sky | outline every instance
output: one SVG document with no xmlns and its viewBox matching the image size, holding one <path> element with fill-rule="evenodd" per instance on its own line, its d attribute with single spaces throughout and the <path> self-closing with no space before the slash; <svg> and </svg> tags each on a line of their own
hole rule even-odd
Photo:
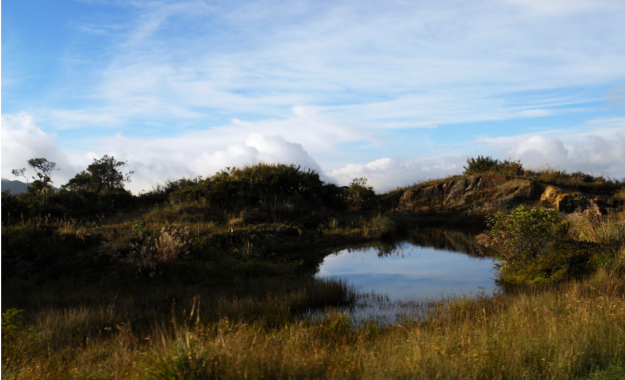
<svg viewBox="0 0 625 380">
<path fill-rule="evenodd" d="M 403 241 L 391 254 L 380 257 L 375 247 L 346 250 L 325 257 L 316 276 L 321 277 L 332 277 L 346 280 L 358 290 L 389 295 L 392 299 L 413 298 L 439 298 L 445 295 L 449 296 L 473 293 L 478 294 L 481 290 L 490 295 L 496 288 L 495 277 L 494 258 L 476 258 L 462 253 L 417 246 Z"/>
<path fill-rule="evenodd" d="M 355 177 L 365 176 L 378 192 L 462 172 L 468 156 L 486 155 L 501 159 L 521 160 L 525 167 L 580 171 L 622 179 L 625 175 L 625 2 L 621 0 L 375 1 L 276 1 L 6 0 L 1 3 L 2 103 L 2 178 L 12 178 L 11 169 L 25 167 L 27 159 L 41 156 L 58 163 L 61 169 L 52 178 L 58 187 L 105 153 L 128 163 L 127 168 L 135 172 L 127 187 L 137 194 L 173 178 L 208 176 L 224 168 L 261 162 L 292 163 L 319 171 L 324 180 L 346 186 Z"/>
</svg>

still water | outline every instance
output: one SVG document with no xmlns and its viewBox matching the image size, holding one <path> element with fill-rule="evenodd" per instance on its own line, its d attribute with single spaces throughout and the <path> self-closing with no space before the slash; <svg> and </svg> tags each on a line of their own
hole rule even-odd
<svg viewBox="0 0 625 380">
<path fill-rule="evenodd" d="M 346 281 L 358 291 L 360 295 L 358 302 L 346 311 L 357 319 L 372 319 L 382 323 L 395 323 L 403 316 L 413 316 L 420 313 L 427 302 L 463 296 L 490 295 L 498 288 L 495 282 L 497 275 L 494 258 L 480 256 L 474 249 L 474 234 L 464 232 L 435 229 L 415 231 L 408 239 L 391 242 L 376 242 L 338 250 L 325 257 L 317 274 L 318 278 L 338 278 Z"/>
</svg>

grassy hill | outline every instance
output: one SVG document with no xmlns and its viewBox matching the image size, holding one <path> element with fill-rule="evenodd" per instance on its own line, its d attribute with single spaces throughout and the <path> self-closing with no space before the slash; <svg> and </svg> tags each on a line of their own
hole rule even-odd
<svg viewBox="0 0 625 380">
<path fill-rule="evenodd" d="M 377 196 L 363 180 L 356 180 L 346 189 L 322 182 L 317 173 L 291 165 L 259 165 L 226 169 L 209 178 L 180 179 L 136 197 L 122 189 L 93 190 L 94 186 L 78 186 L 60 191 L 2 195 L 2 375 L 20 379 L 123 378 L 416 378 L 619 378 L 625 375 L 625 305 L 625 214 L 614 207 L 603 216 L 593 213 L 562 213 L 536 231 L 500 229 L 488 235 L 491 249 L 518 250 L 522 258 L 527 237 L 538 236 L 547 242 L 538 259 L 509 263 L 528 262 L 518 271 L 508 271 L 506 293 L 490 297 L 450 299 L 427 302 L 422 319 L 410 320 L 382 329 L 372 323 L 356 326 L 335 308 L 352 305 L 361 295 L 343 281 L 315 279 L 314 274 L 324 257 L 340 245 L 406 236 L 416 227 L 461 223 L 480 224 L 496 215 L 527 215 L 517 204 L 535 205 L 546 211 L 554 206 L 533 195 L 490 208 L 483 206 L 514 194 L 524 187 L 510 185 L 522 181 L 595 196 L 622 200 L 622 182 L 557 173 L 504 172 L 510 165 L 496 166 L 458 176 L 419 184 Z M 441 199 L 422 205 L 425 189 L 443 187 Z M 326 318 L 312 320 L 302 317 L 305 310 L 322 310 Z M 466 195 L 486 177 L 475 199 Z M 477 255 L 477 249 L 466 244 L 460 249 Z M 501 245 L 509 241 L 520 241 L 518 246 Z M 433 229 L 430 240 L 443 233 Z"/>
</svg>

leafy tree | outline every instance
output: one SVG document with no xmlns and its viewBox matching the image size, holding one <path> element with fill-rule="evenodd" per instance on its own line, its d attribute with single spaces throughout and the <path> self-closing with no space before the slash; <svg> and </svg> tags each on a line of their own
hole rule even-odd
<svg viewBox="0 0 625 380">
<path fill-rule="evenodd" d="M 100 192 L 110 190 L 124 190 L 124 183 L 131 182 L 130 175 L 134 173 L 133 171 L 123 173 L 122 169 L 128 162 L 118 161 L 112 156 L 105 155 L 100 159 L 94 159 L 93 163 L 87 167 L 87 170 L 79 173 L 66 184 L 62 186 L 62 190 L 76 191 L 81 190 L 93 192 Z"/>
<path fill-rule="evenodd" d="M 25 173 L 26 168 L 22 168 L 18 169 L 13 169 L 11 173 L 15 176 L 18 177 L 23 177 L 25 178 L 28 185 L 30 185 L 28 177 Z"/>
<path fill-rule="evenodd" d="M 78 173 L 75 177 L 69 180 L 67 184 L 61 186 L 61 190 L 76 191 L 82 190 L 85 191 L 89 191 L 93 190 L 92 187 L 92 179 L 91 174 L 86 171 L 81 171 L 83 172 Z"/>
<path fill-rule="evenodd" d="M 60 170 L 55 162 L 49 161 L 45 158 L 32 158 L 27 161 L 28 165 L 34 170 L 36 175 L 31 177 L 34 181 L 31 185 L 25 172 L 27 168 L 13 169 L 12 174 L 18 177 L 24 177 L 26 180 L 28 185 L 34 189 L 32 190 L 51 189 L 53 181 L 51 179 L 53 171 Z"/>
</svg>

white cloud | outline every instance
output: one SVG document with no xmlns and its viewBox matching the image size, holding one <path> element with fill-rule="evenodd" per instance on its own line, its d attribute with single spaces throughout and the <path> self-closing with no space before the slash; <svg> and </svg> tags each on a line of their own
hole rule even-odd
<svg viewBox="0 0 625 380">
<path fill-rule="evenodd" d="M 32 116 L 24 112 L 14 115 L 2 115 L 2 137 L 1 141 L 2 155 L 2 162 L 1 166 L 2 178 L 12 178 L 11 170 L 27 167 L 27 160 L 33 158 L 44 158 L 57 163 L 60 170 L 54 173 L 52 177 L 55 185 L 58 186 L 68 180 L 76 171 L 76 163 L 71 160 L 66 153 L 61 150 L 54 137 L 47 134 L 37 127 Z M 29 177 L 35 174 L 30 173 Z"/>
<path fill-rule="evenodd" d="M 321 168 L 299 143 L 289 142 L 282 136 L 254 133 L 234 134 L 222 136 L 208 132 L 199 132 L 185 135 L 170 139 L 141 140 L 123 137 L 119 135 L 107 140 L 99 149 L 100 155 L 108 153 L 120 160 L 128 161 L 128 168 L 135 171 L 132 182 L 127 187 L 135 192 L 149 190 L 154 186 L 165 181 L 184 177 L 209 176 L 227 167 L 240 166 L 262 162 L 275 163 L 294 164 L 321 172 Z"/>
<path fill-rule="evenodd" d="M 353 178 L 365 176 L 378 192 L 382 192 L 432 178 L 438 178 L 463 173 L 467 157 L 474 157 L 478 155 L 489 155 L 499 159 L 520 159 L 526 168 L 540 169 L 548 167 L 571 172 L 578 171 L 620 179 L 625 178 L 625 119 L 621 118 L 592 120 L 575 129 L 546 131 L 539 134 L 534 134 L 489 138 L 467 143 L 462 150 L 442 157 L 427 159 L 414 159 L 408 160 L 384 158 L 361 164 L 350 164 L 330 172 L 328 176 L 335 179 L 340 184 L 347 185 Z M 478 153 L 466 154 L 471 150 Z"/>
<path fill-rule="evenodd" d="M 393 2 L 383 5 L 357 1 L 320 2 L 206 3 L 202 1 L 135 3 L 137 16 L 113 31 L 97 71 L 67 70 L 75 75 L 67 80 L 67 88 L 80 90 L 74 97 L 86 99 L 88 105 L 77 114 L 67 110 L 59 112 L 51 105 L 49 117 L 57 127 L 91 125 L 83 119 L 90 113 L 101 123 L 136 121 L 153 125 L 165 125 L 175 120 L 201 120 L 219 125 L 215 118 L 254 115 L 254 120 L 286 118 L 293 105 L 312 106 L 344 123 L 357 123 L 360 128 L 385 127 L 420 127 L 451 123 L 536 117 L 566 112 L 567 106 L 604 100 L 582 89 L 611 86 L 625 77 L 624 11 L 623 1 L 594 0 L 513 0 L 501 2 Z M 550 102 L 556 92 L 568 94 L 560 103 Z M 91 18 L 88 24 L 100 30 Z"/>
<path fill-rule="evenodd" d="M 2 178 L 9 178 L 11 169 L 25 166 L 28 159 L 35 157 L 44 157 L 51 161 L 55 161 L 63 170 L 55 174 L 57 186 L 64 183 L 80 171 L 85 169 L 93 160 L 107 154 L 119 160 L 128 162 L 127 169 L 135 171 L 128 188 L 135 192 L 149 189 L 166 180 L 200 175 L 209 176 L 228 166 L 241 166 L 260 162 L 294 164 L 321 172 L 321 168 L 301 144 L 287 141 L 283 136 L 255 132 L 256 126 L 245 123 L 220 129 L 190 133 L 173 138 L 147 140 L 128 138 L 118 134 L 85 151 L 62 151 L 54 137 L 47 134 L 36 126 L 31 116 L 25 113 L 15 115 L 2 115 Z M 305 130 L 301 137 L 311 136 L 311 148 L 323 151 L 326 147 L 318 146 L 324 139 L 333 134 L 344 135 L 338 126 L 333 131 L 320 125 L 320 130 Z M 290 127 L 297 127 L 298 123 L 306 125 L 311 120 L 299 120 L 295 117 Z M 278 124 L 273 130 L 278 132 L 287 130 L 289 125 Z M 318 135 L 312 138 L 313 133 Z"/>
<path fill-rule="evenodd" d="M 623 2 L 618 0 L 552 0 L 548 1 L 536 0 L 507 0 L 512 4 L 517 4 L 527 8 L 533 12 L 541 14 L 552 15 L 568 14 L 578 12 L 607 11 L 622 10 L 624 7 Z"/>
<path fill-rule="evenodd" d="M 466 158 L 462 157 L 448 157 L 446 158 L 419 160 L 403 160 L 387 158 L 383 158 L 364 164 L 350 164 L 342 168 L 328 173 L 329 177 L 334 179 L 338 183 L 342 185 L 346 185 L 350 183 L 352 179 L 365 176 L 368 180 L 368 185 L 373 186 L 376 192 L 380 193 L 426 180 L 445 177 L 451 175 L 461 173 L 463 170 L 462 166 L 466 163 Z"/>
<path fill-rule="evenodd" d="M 581 171 L 597 175 L 602 174 L 620 179 L 625 178 L 625 119 L 616 118 L 614 119 L 597 120 L 586 124 L 592 129 L 583 131 L 570 131 L 565 133 L 561 131 L 556 135 L 552 132 L 528 135 L 483 139 L 484 145 L 497 148 L 499 155 L 505 158 L 520 159 L 526 167 L 532 168 L 550 167 L 568 171 Z"/>
<path fill-rule="evenodd" d="M 475 150 L 501 158 L 521 159 L 525 166 L 537 168 L 546 165 L 569 171 L 582 171 L 594 174 L 603 174 L 619 178 L 625 177 L 625 119 L 616 118 L 589 121 L 583 128 L 566 132 L 552 131 L 536 134 L 488 138 L 466 145 L 464 149 L 442 156 L 405 159 L 386 157 L 363 163 L 350 163 L 331 171 L 324 170 L 308 152 L 322 154 L 335 148 L 327 141 L 356 141 L 360 138 L 349 129 L 338 124 L 326 123 L 304 109 L 298 109 L 290 121 L 252 123 L 235 121 L 229 126 L 211 130 L 193 132 L 167 139 L 136 139 L 119 135 L 106 139 L 84 151 L 61 149 L 53 136 L 48 135 L 36 126 L 31 116 L 25 113 L 2 116 L 2 177 L 8 178 L 11 169 L 25 166 L 27 158 L 44 157 L 59 164 L 63 170 L 55 176 L 57 186 L 65 182 L 79 171 L 85 169 L 93 160 L 107 154 L 128 162 L 128 169 L 136 171 L 129 188 L 135 192 L 149 189 L 166 180 L 200 175 L 208 176 L 228 166 L 238 166 L 260 162 L 291 163 L 319 171 L 323 178 L 346 186 L 356 177 L 366 177 L 378 193 L 426 180 L 461 173 L 466 162 L 468 150 Z"/>
</svg>

